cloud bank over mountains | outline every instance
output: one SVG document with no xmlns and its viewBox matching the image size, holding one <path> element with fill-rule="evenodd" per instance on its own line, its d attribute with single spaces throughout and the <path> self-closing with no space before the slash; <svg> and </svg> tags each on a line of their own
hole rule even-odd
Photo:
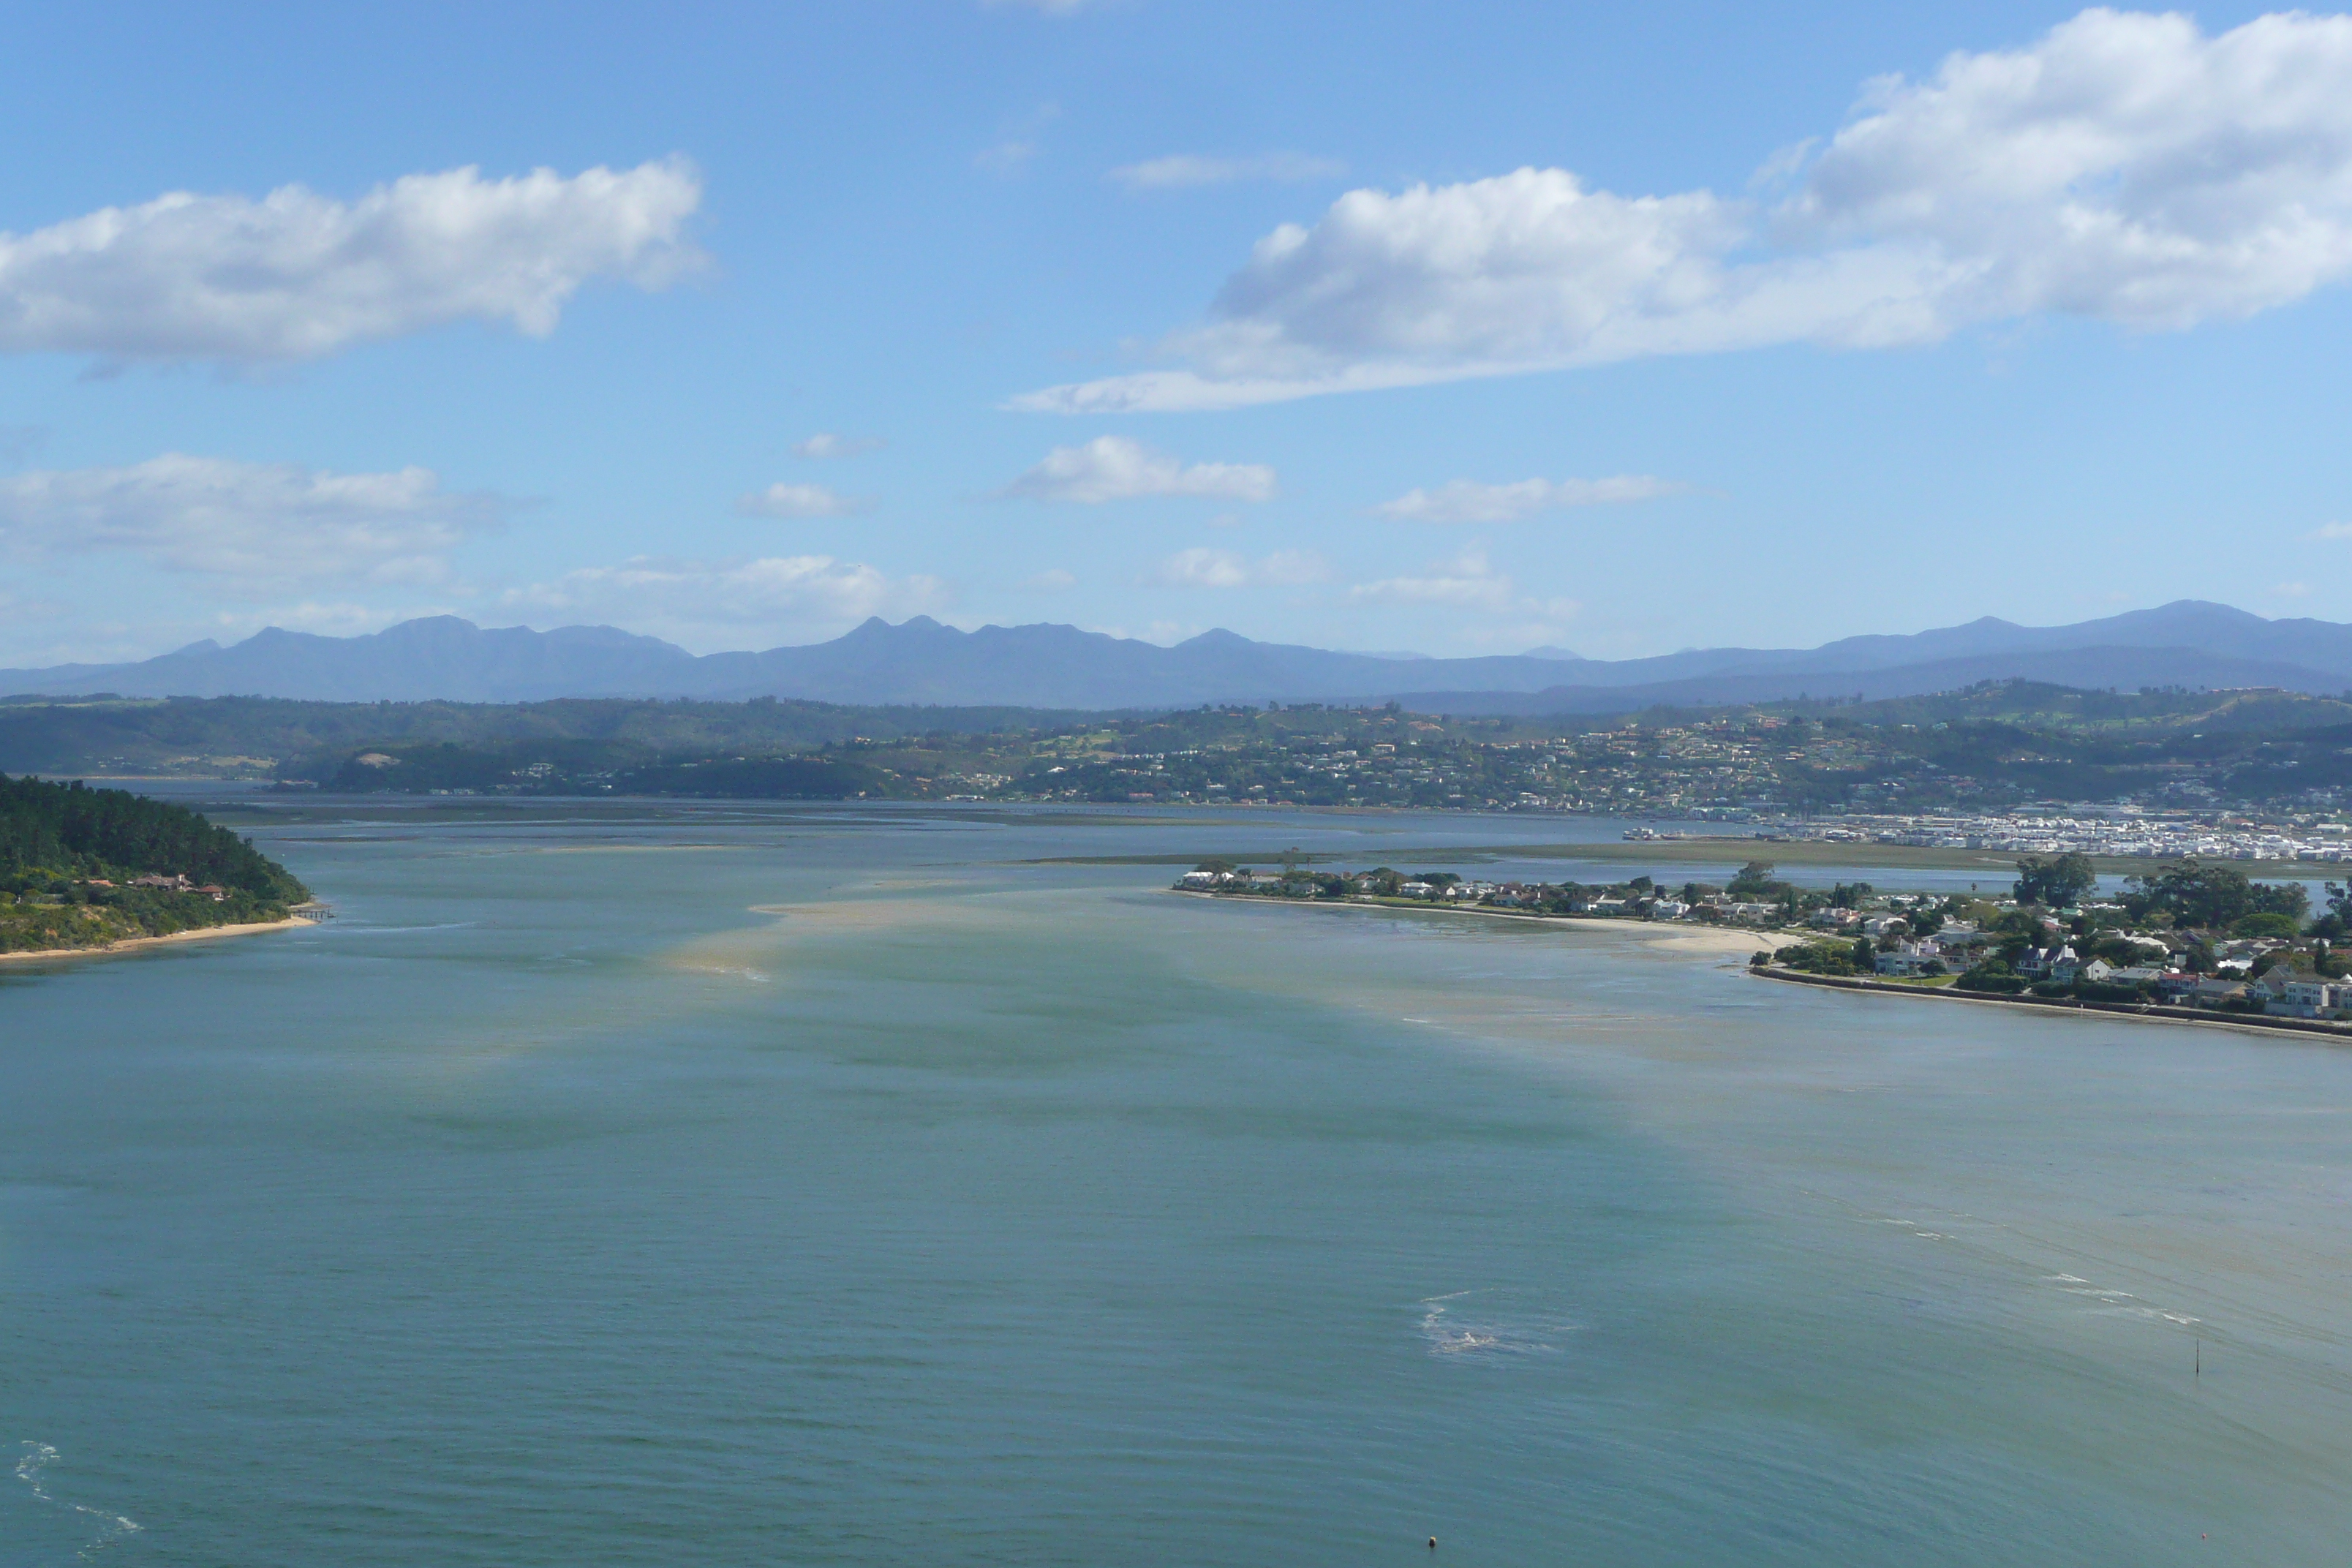
<svg viewBox="0 0 2352 1568">
<path fill-rule="evenodd" d="M 1049 388 L 1011 400 L 1019 410 L 1102 413 L 1228 408 L 1328 393 L 1801 342 L 1852 350 L 1930 344 L 1965 327 L 2050 312 L 2091 317 L 2136 330 L 2176 330 L 2282 306 L 2352 274 L 2352 17 L 2276 13 L 2209 37 L 2189 16 L 2091 9 L 2023 49 L 1953 54 L 1927 79 L 1873 81 L 1845 127 L 1766 166 L 1794 185 L 1778 198 L 1724 197 L 1707 190 L 1632 197 L 1595 189 L 1564 168 L 1533 168 L 1458 184 L 1346 193 L 1313 226 L 1285 224 L 1264 237 L 1215 298 L 1208 321 L 1161 345 L 1181 366 Z"/>
<path fill-rule="evenodd" d="M 349 204 L 290 184 L 260 199 L 176 192 L 133 207 L 110 207 L 26 234 L 0 234 L 0 351 L 85 353 L 110 361 L 211 361 L 227 363 L 299 361 L 462 320 L 506 321 L 528 335 L 546 336 L 580 287 L 604 279 L 657 290 L 703 260 L 684 233 L 703 195 L 699 174 L 675 157 L 619 172 L 598 166 L 567 178 L 544 168 L 519 177 L 486 181 L 475 167 L 404 176 Z"/>
</svg>

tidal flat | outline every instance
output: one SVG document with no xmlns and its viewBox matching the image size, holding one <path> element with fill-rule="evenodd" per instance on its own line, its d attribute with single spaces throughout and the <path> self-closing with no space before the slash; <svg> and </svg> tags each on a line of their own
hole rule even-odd
<svg viewBox="0 0 2352 1568">
<path fill-rule="evenodd" d="M 1164 893 L 1164 857 L 1300 848 L 1370 864 L 1398 844 L 1573 858 L 1559 819 L 824 806 L 242 800 L 215 807 L 336 908 L 330 924 L 0 974 L 0 1352 L 13 1452 L 0 1517 L 11 1563 L 467 1564 L 1367 1563 L 1439 1552 L 1451 1563 L 2334 1563 L 2351 1522 L 2352 1051 L 2291 1039 L 1853 998 L 1747 979 L 1735 956 L 1643 942 L 1643 934 L 1367 910 L 1331 919 Z M 1595 860 L 1618 860 L 1617 824 L 1591 822 Z"/>
</svg>

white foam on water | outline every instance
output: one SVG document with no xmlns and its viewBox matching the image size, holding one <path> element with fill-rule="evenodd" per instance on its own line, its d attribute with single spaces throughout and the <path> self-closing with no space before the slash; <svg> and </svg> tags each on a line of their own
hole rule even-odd
<svg viewBox="0 0 2352 1568">
<path fill-rule="evenodd" d="M 1426 1299 L 1418 1303 L 1423 1310 L 1418 1329 L 1430 1355 L 1443 1357 L 1483 1357 L 1552 1353 L 1559 1348 L 1558 1341 L 1580 1327 L 1564 1315 L 1522 1297 L 1519 1292 L 1500 1288 L 1460 1291 Z"/>
<path fill-rule="evenodd" d="M 141 1526 L 131 1519 L 83 1504 L 62 1501 L 47 1490 L 43 1479 L 44 1471 L 59 1458 L 58 1449 L 47 1444 L 26 1439 L 19 1444 L 24 1452 L 14 1469 L 16 1478 L 29 1488 L 32 1496 L 42 1504 L 69 1511 L 98 1522 L 99 1532 L 77 1551 L 78 1558 L 93 1561 L 103 1550 L 141 1531 Z"/>
</svg>

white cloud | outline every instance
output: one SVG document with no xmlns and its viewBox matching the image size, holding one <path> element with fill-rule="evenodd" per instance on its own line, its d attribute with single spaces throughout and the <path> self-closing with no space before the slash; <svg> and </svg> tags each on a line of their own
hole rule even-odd
<svg viewBox="0 0 2352 1568">
<path fill-rule="evenodd" d="M 803 519 L 855 515 L 872 509 L 872 498 L 842 495 L 822 485 L 779 483 L 736 498 L 733 510 L 740 515 L 787 519 Z"/>
<path fill-rule="evenodd" d="M 1021 585 L 1026 589 L 1038 592 L 1064 592 L 1075 587 L 1078 582 L 1076 576 L 1067 570 L 1056 568 L 1045 571 L 1024 580 Z"/>
<path fill-rule="evenodd" d="M 1328 564 L 1317 552 L 1304 551 L 1278 552 L 1254 562 L 1230 552 L 1197 546 L 1176 552 L 1157 564 L 1149 581 L 1160 586 L 1222 589 L 1252 586 L 1293 585 L 1323 581 L 1330 575 Z"/>
<path fill-rule="evenodd" d="M 1176 154 L 1113 168 L 1108 176 L 1133 190 L 1187 188 L 1253 180 L 1291 183 L 1343 177 L 1348 166 L 1339 160 L 1284 152 L 1241 158 L 1224 158 L 1189 154 Z"/>
<path fill-rule="evenodd" d="M 882 448 L 887 444 L 881 438 L 874 437 L 848 437 L 828 432 L 820 432 L 794 444 L 791 449 L 795 457 L 804 459 L 817 460 L 852 458 Z"/>
<path fill-rule="evenodd" d="M 2325 524 L 2306 537 L 2316 540 L 2330 540 L 2352 538 L 2352 521 L 2337 521 Z"/>
<path fill-rule="evenodd" d="M 2137 329 L 2179 329 L 2275 308 L 2352 274 L 2352 17 L 2277 14 L 2210 37 L 2189 18 L 2090 9 L 2022 49 L 1952 56 L 1927 79 L 1872 82 L 1853 120 L 1817 151 L 1775 156 L 1773 179 L 1800 167 L 1796 190 L 1774 205 L 1699 191 L 1633 197 L 1589 189 L 1570 171 L 1535 168 L 1452 185 L 1348 192 L 1310 227 L 1286 224 L 1265 237 L 1216 298 L 1209 321 L 1164 345 L 1184 366 L 1048 389 L 1012 400 L 1014 407 L 1068 413 L 1227 407 L 1325 393 L 1800 342 L 1848 349 L 1930 343 L 1966 325 L 2053 312 L 2091 316 Z"/>
<path fill-rule="evenodd" d="M 226 577 L 247 591 L 290 582 L 331 580 L 416 584 L 443 583 L 450 578 L 446 552 L 468 533 L 499 521 L 509 503 L 492 496 L 445 493 L 432 470 L 413 467 L 393 472 L 346 474 L 167 453 L 134 466 L 30 472 L 0 479 L 0 546 L 31 558 L 103 551 L 134 552 L 169 569 Z"/>
<path fill-rule="evenodd" d="M 727 636 L 755 627 L 776 636 L 828 634 L 877 615 L 897 617 L 942 608 L 950 597 L 943 581 L 925 574 L 892 579 L 875 567 L 823 554 L 714 563 L 641 556 L 615 566 L 578 569 L 551 582 L 508 593 L 504 603 L 573 618 L 625 620 L 634 626 L 656 626 L 689 643 L 709 636 L 726 646 Z"/>
<path fill-rule="evenodd" d="M 263 198 L 174 193 L 132 208 L 108 208 L 22 236 L 0 233 L 0 351 L 91 353 L 115 360 L 290 361 L 465 319 L 505 320 L 535 337 L 552 331 L 564 304 L 583 283 L 607 277 L 657 289 L 701 258 L 682 234 L 702 195 L 699 175 L 676 158 L 618 173 L 600 166 L 567 179 L 543 168 L 520 177 L 485 182 L 474 168 L 405 176 L 348 204 L 289 184 Z"/>
<path fill-rule="evenodd" d="M 1550 480 L 1536 479 L 1504 484 L 1486 484 L 1460 479 L 1433 489 L 1417 488 L 1375 509 L 1380 514 L 1397 519 L 1434 523 L 1487 523 L 1511 521 L 1542 510 L 1634 502 L 1683 492 L 1688 486 L 1648 476 L 1626 475 L 1597 479 Z"/>
<path fill-rule="evenodd" d="M 1266 501 L 1275 492 L 1276 476 L 1271 467 L 1209 462 L 1189 465 L 1128 437 L 1104 436 L 1077 447 L 1055 447 L 1041 462 L 997 492 L 1001 498 L 1089 504 L 1147 497 L 1200 497 L 1244 501 Z"/>
</svg>

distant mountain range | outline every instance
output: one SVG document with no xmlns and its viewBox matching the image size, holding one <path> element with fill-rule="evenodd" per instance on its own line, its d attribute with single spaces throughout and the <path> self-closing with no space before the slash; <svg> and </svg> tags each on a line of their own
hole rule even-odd
<svg viewBox="0 0 2352 1568">
<path fill-rule="evenodd" d="M 1549 647 L 1523 656 L 1454 658 L 1349 653 L 1258 642 L 1217 629 L 1170 647 L 1048 624 L 962 631 L 919 616 L 895 626 L 877 617 L 829 643 L 698 657 L 661 640 L 604 626 L 483 629 L 453 616 L 410 620 L 375 634 L 341 638 L 270 628 L 229 647 L 207 640 L 138 663 L 0 670 L 0 693 L 162 697 L 252 695 L 328 700 L 529 701 L 565 697 L 615 696 L 738 700 L 764 696 L 857 704 L 998 705 L 1094 710 L 1172 708 L 1223 701 L 1399 701 L 1423 710 L 1462 713 L 1607 713 L 1662 704 L 1701 705 L 1810 696 L 1908 697 L 2013 676 L 2079 687 L 2273 687 L 2322 693 L 2352 689 L 2352 626 L 2306 619 L 2271 620 L 2219 604 L 2188 601 L 2061 627 L 2027 627 L 1990 617 L 1914 635 L 1849 637 L 1810 649 L 1712 648 L 1622 661 L 1592 660 Z"/>
</svg>

